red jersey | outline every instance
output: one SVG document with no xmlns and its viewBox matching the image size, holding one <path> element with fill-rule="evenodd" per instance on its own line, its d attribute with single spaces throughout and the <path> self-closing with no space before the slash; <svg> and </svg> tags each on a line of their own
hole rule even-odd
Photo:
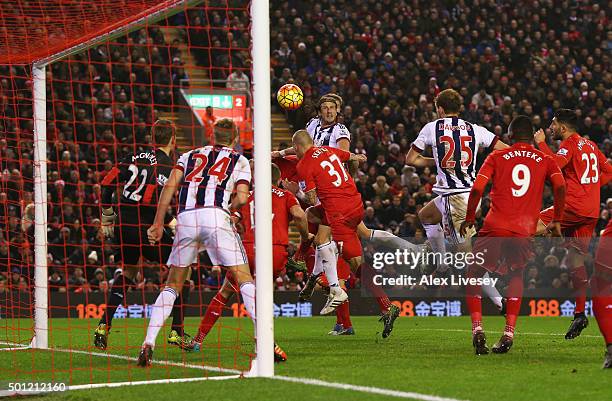
<svg viewBox="0 0 612 401">
<path fill-rule="evenodd" d="M 297 170 L 300 177 L 305 183 L 304 193 L 316 189 L 317 195 L 324 210 L 347 214 L 363 208 L 361 197 L 351 176 L 342 164 L 350 159 L 350 152 L 335 148 L 325 146 L 319 147 L 313 146 L 304 155 L 297 165 Z"/>
<path fill-rule="evenodd" d="M 600 209 L 600 190 L 602 174 L 612 169 L 606 158 L 593 142 L 575 133 L 561 143 L 555 158 L 566 180 L 566 211 L 570 212 L 579 216 L 598 218 Z M 543 151 L 552 153 L 548 147 L 542 147 Z"/>
<path fill-rule="evenodd" d="M 535 234 L 542 204 L 542 198 L 545 180 L 561 172 L 554 159 L 526 143 L 517 143 L 507 149 L 495 151 L 488 156 L 478 174 L 485 177 L 493 182 L 490 194 L 491 208 L 485 219 L 483 228 L 488 230 L 503 229 L 524 236 L 531 236 Z"/>
<path fill-rule="evenodd" d="M 282 180 L 286 179 L 290 181 L 297 182 L 299 181 L 299 178 L 296 167 L 299 161 L 295 155 L 284 156 L 286 157 L 276 158 L 271 161 L 278 166 L 281 172 L 281 178 Z"/>
<path fill-rule="evenodd" d="M 292 219 L 290 209 L 294 206 L 300 206 L 294 195 L 290 192 L 272 185 L 272 211 L 273 215 L 272 226 L 272 231 L 273 245 L 280 245 L 287 246 L 289 242 L 288 235 L 289 223 Z M 242 223 L 245 230 L 242 237 L 244 243 L 255 243 L 254 222 L 255 209 L 254 200 L 254 194 L 252 191 L 248 201 L 240 210 L 242 217 Z"/>
</svg>

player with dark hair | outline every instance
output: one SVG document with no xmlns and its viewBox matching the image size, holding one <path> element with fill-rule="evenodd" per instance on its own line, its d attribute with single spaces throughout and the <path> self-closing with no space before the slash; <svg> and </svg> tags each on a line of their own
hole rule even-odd
<svg viewBox="0 0 612 401">
<path fill-rule="evenodd" d="M 143 258 L 153 262 L 165 263 L 170 253 L 173 239 L 169 229 L 164 230 L 160 245 L 150 246 L 147 237 L 147 228 L 153 221 L 160 191 L 168 179 L 174 163 L 171 157 L 176 149 L 175 126 L 171 121 L 159 119 L 152 126 L 152 138 L 156 148 L 127 156 L 107 174 L 101 184 L 103 188 L 101 230 L 106 238 L 114 238 L 120 246 L 120 257 L 123 266 L 122 272 L 114 281 L 110 289 L 106 309 L 94 333 L 94 344 L 97 348 L 106 349 L 111 328 L 113 316 L 119 304 L 123 302 L 128 288 L 133 286 Z M 178 345 L 184 340 L 182 304 L 188 302 L 189 287 L 177 298 L 173 311 L 173 325 L 167 342 Z M 118 189 L 122 192 L 117 203 L 119 214 L 116 215 L 112 199 Z M 176 221 L 167 215 L 165 221 L 171 228 Z M 118 225 L 114 224 L 118 216 Z"/>
<path fill-rule="evenodd" d="M 412 145 L 406 157 L 406 164 L 418 167 L 435 167 L 437 171 L 437 179 L 432 191 L 438 196 L 429 202 L 419 211 L 418 216 L 423 226 L 432 251 L 443 255 L 446 251 L 445 239 L 458 250 L 466 252 L 470 250 L 470 239 L 474 234 L 475 230 L 468 230 L 464 235 L 459 232 L 460 225 L 464 222 L 469 193 L 476 179 L 476 160 L 480 149 L 485 148 L 491 151 L 504 149 L 508 146 L 500 141 L 496 135 L 485 128 L 459 118 L 462 105 L 462 99 L 459 93 L 452 89 L 444 89 L 435 99 L 435 103 L 438 119 L 425 125 Z M 487 295 L 499 309 L 503 310 L 502 297 L 494 286 L 484 286 Z M 436 268 L 436 274 L 445 274 L 449 267 L 442 262 Z M 434 157 L 426 157 L 422 155 L 427 147 L 431 147 Z"/>
<path fill-rule="evenodd" d="M 474 227 L 476 210 L 487 184 L 492 180 L 492 187 L 490 192 L 491 208 L 487 215 L 475 243 L 473 253 L 485 255 L 483 265 L 473 264 L 468 268 L 467 278 L 482 278 L 487 271 L 508 277 L 506 324 L 501 338 L 492 348 L 493 353 L 506 353 L 512 348 L 516 322 L 520 309 L 523 290 L 523 270 L 532 254 L 532 246 L 531 239 L 536 232 L 544 185 L 546 178 L 553 184 L 555 211 L 554 217 L 547 228 L 556 236 L 560 235 L 560 219 L 563 213 L 565 201 L 565 183 L 560 170 L 552 158 L 533 147 L 533 126 L 528 116 L 517 116 L 509 125 L 509 134 L 514 143 L 511 147 L 491 153 L 486 159 L 477 176 L 469 196 L 465 221 L 461 224 L 460 231 L 463 236 Z M 471 315 L 473 340 L 476 355 L 489 353 L 482 322 L 481 285 L 467 285 L 466 290 L 466 302 Z"/>
<path fill-rule="evenodd" d="M 591 239 L 599 217 L 600 201 L 601 175 L 612 174 L 612 167 L 594 142 L 577 134 L 577 116 L 573 110 L 559 109 L 555 113 L 550 126 L 553 138 L 562 141 L 556 154 L 548 147 L 544 130 L 540 129 L 534 136 L 535 142 L 544 153 L 552 156 L 562 171 L 567 183 L 567 204 L 561 220 L 562 233 L 566 240 L 571 279 L 576 301 L 574 317 L 565 336 L 566 339 L 574 339 L 588 326 L 588 320 L 585 314 L 586 294 L 588 283 L 587 273 L 584 262 L 584 255 L 588 252 Z M 551 207 L 541 212 L 540 219 L 539 232 L 543 232 L 544 228 L 551 220 L 555 210 Z"/>
<path fill-rule="evenodd" d="M 298 201 L 292 193 L 279 187 L 281 179 L 280 169 L 272 163 L 272 207 L 273 217 L 272 224 L 273 230 L 272 234 L 273 246 L 273 278 L 278 277 L 283 271 L 288 260 L 287 247 L 289 243 L 288 233 L 289 229 L 289 222 L 293 219 L 300 234 L 302 243 L 309 242 L 308 224 L 305 212 L 301 208 Z M 206 309 L 205 314 L 201 321 L 198 331 L 193 340 L 185 349 L 189 351 L 200 351 L 202 343 L 220 316 L 223 309 L 236 290 L 236 286 L 232 276 L 228 273 L 225 278 L 223 284 Z M 242 240 L 247 256 L 252 275 L 256 274 L 255 259 L 255 233 L 254 192 L 251 192 L 247 202 L 239 211 L 235 212 L 236 223 L 243 228 Z M 288 358 L 285 353 L 279 346 L 275 344 L 274 353 L 275 361 L 280 362 L 284 361 Z"/>
</svg>

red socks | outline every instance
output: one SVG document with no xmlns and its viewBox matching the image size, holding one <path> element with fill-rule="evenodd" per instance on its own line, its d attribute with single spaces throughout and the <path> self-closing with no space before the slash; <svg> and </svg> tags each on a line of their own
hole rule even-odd
<svg viewBox="0 0 612 401">
<path fill-rule="evenodd" d="M 466 288 L 466 301 L 471 318 L 472 324 L 472 332 L 481 331 L 483 330 L 482 319 L 482 304 L 481 300 L 482 296 L 482 290 L 481 286 L 467 285 Z M 468 271 L 467 278 L 478 278 L 484 276 L 484 269 L 472 267 Z"/>
<path fill-rule="evenodd" d="M 339 306 L 336 310 L 337 320 L 337 324 L 342 324 L 343 328 L 346 329 L 352 327 L 352 323 L 350 317 L 350 310 L 349 301 L 346 301 L 346 302 Z"/>
<path fill-rule="evenodd" d="M 523 273 L 521 269 L 510 273 L 512 275 L 509 281 L 507 292 L 507 300 L 506 325 L 504 330 L 504 334 L 513 337 L 517 319 L 520 312 L 523 290 Z"/>
<path fill-rule="evenodd" d="M 585 313 L 586 295 L 588 282 L 588 278 L 585 266 L 578 266 L 570 271 L 571 279 L 574 290 L 576 305 L 574 313 Z"/>
<path fill-rule="evenodd" d="M 200 324 L 198 331 L 198 333 L 194 339 L 196 342 L 201 343 L 212 328 L 220 316 L 227 301 L 227 300 L 221 293 L 217 293 L 208 306 L 206 310 L 205 315 Z"/>
<path fill-rule="evenodd" d="M 593 311 L 599 326 L 601 332 L 605 340 L 606 344 L 612 344 L 612 283 L 600 277 L 594 276 L 591 280 L 593 291 Z"/>
</svg>

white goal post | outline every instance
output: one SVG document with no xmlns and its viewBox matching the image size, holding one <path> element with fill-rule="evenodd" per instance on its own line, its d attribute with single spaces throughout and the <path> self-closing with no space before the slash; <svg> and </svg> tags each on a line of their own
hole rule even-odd
<svg viewBox="0 0 612 401">
<path fill-rule="evenodd" d="M 34 236 L 35 270 L 34 277 L 35 293 L 34 336 L 30 344 L 32 348 L 48 349 L 48 295 L 47 232 L 47 159 L 46 104 L 46 67 L 52 63 L 143 27 L 148 23 L 157 21 L 171 16 L 191 6 L 199 4 L 203 0 L 175 0 L 167 2 L 167 6 L 131 23 L 53 55 L 32 63 L 34 124 L 34 178 L 35 228 Z M 262 222 L 272 222 L 270 166 L 271 138 L 269 32 L 269 0 L 258 0 L 251 3 L 251 25 L 253 72 L 254 107 L 255 179 L 259 188 L 255 193 L 255 208 L 256 218 Z M 274 364 L 273 351 L 274 345 L 273 310 L 272 255 L 272 233 L 271 224 L 256 224 L 255 240 L 258 283 L 256 287 L 257 357 L 251 376 L 274 376 Z"/>
</svg>

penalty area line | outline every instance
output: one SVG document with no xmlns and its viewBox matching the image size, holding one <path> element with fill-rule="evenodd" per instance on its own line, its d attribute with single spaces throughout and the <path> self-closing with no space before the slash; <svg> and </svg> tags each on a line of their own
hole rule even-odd
<svg viewBox="0 0 612 401">
<path fill-rule="evenodd" d="M 426 401 L 464 401 L 457 399 L 425 394 L 413 392 L 409 392 L 376 387 L 364 386 L 335 382 L 331 382 L 315 379 L 284 376 L 274 376 L 268 378 L 270 379 L 316 386 L 352 391 L 389 396 L 393 397 Z"/>
</svg>

